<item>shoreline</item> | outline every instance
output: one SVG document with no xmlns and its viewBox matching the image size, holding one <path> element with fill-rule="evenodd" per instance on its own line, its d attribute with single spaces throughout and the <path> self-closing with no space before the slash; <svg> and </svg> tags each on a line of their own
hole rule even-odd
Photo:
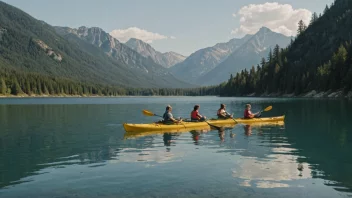
<svg viewBox="0 0 352 198">
<path fill-rule="evenodd" d="M 215 95 L 193 96 L 180 96 L 176 95 L 166 96 L 159 95 L 147 96 L 141 96 L 135 95 L 137 96 L 129 95 L 112 96 L 94 95 L 29 95 L 25 94 L 19 95 L 0 95 L 0 99 L 3 98 L 115 98 L 138 97 L 142 97 L 140 98 L 147 97 L 235 97 L 239 98 L 244 97 L 267 98 L 309 98 L 334 99 L 332 98 L 339 99 L 352 99 L 352 91 L 350 91 L 346 94 L 344 94 L 342 90 L 336 91 L 334 92 L 330 91 L 322 92 L 318 92 L 314 90 L 313 90 L 304 94 L 296 95 L 292 93 L 292 94 L 270 93 L 271 94 L 266 93 L 258 95 L 254 93 L 241 96 L 223 96 Z"/>
<path fill-rule="evenodd" d="M 176 95 L 168 96 L 157 95 L 151 96 L 141 96 L 137 95 L 135 96 L 131 95 L 127 95 L 123 96 L 124 95 L 118 96 L 109 96 L 91 95 L 50 95 L 0 95 L 0 99 L 3 98 L 117 98 L 136 97 L 177 97 L 220 97 L 216 95 L 194 96 L 180 96 Z"/>
<path fill-rule="evenodd" d="M 269 94 L 262 94 L 259 96 L 256 97 L 270 97 L 289 98 L 320 98 L 333 99 L 331 98 L 340 99 L 352 99 L 352 91 L 350 91 L 346 94 L 344 94 L 343 90 L 333 91 L 330 90 L 325 92 L 318 92 L 314 90 L 313 90 L 306 93 L 297 95 L 293 94 L 294 93 L 288 94 L 273 93 Z M 249 94 L 252 95 L 256 95 L 254 94 Z"/>
</svg>

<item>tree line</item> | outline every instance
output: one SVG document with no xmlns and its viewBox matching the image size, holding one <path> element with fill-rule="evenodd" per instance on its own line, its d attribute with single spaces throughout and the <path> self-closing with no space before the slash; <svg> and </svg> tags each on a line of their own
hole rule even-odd
<svg viewBox="0 0 352 198">
<path fill-rule="evenodd" d="M 58 95 L 94 96 L 171 96 L 188 96 L 211 95 L 218 95 L 219 91 L 218 86 L 185 89 L 155 88 L 135 88 L 111 86 L 100 84 L 84 83 L 64 78 L 52 77 L 36 73 L 32 73 L 17 71 L 12 69 L 2 68 L 0 71 L 0 95 L 12 95 L 16 96 L 23 95 L 34 96 L 49 95 L 53 96 Z"/>
</svg>

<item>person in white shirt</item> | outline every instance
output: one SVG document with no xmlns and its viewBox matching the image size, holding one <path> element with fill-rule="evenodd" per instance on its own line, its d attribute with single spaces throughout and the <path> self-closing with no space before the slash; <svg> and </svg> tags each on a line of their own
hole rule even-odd
<svg viewBox="0 0 352 198">
<path fill-rule="evenodd" d="M 220 108 L 217 112 L 217 115 L 219 119 L 224 119 L 233 118 L 233 116 L 226 112 L 226 105 L 222 104 L 221 103 Z"/>
</svg>

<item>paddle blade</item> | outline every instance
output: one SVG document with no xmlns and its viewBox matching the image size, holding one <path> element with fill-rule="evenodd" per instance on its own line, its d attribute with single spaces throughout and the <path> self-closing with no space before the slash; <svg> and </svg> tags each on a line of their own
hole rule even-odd
<svg viewBox="0 0 352 198">
<path fill-rule="evenodd" d="M 263 110 L 266 111 L 264 112 L 272 110 L 272 106 L 269 106 Z"/>
<path fill-rule="evenodd" d="M 154 116 L 155 114 L 154 113 L 147 110 L 143 110 L 142 113 L 147 116 Z"/>
</svg>

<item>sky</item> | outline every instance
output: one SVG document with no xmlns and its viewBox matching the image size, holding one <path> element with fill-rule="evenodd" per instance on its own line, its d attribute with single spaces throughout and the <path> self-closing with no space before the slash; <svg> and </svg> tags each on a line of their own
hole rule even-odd
<svg viewBox="0 0 352 198">
<path fill-rule="evenodd" d="M 187 56 L 199 49 L 215 45 L 220 42 L 226 42 L 233 38 L 239 38 L 247 34 L 254 34 L 260 27 L 265 26 L 276 32 L 284 34 L 288 36 L 295 35 L 298 21 L 302 20 L 308 23 L 313 12 L 322 13 L 326 5 L 330 5 L 334 0 L 280 0 L 274 1 L 258 0 L 136 0 L 24 0 L 1 0 L 24 11 L 36 18 L 44 21 L 51 25 L 77 28 L 81 26 L 92 27 L 99 27 L 109 33 L 120 41 L 125 42 L 132 37 L 140 39 L 148 43 L 161 52 L 173 51 Z"/>
</svg>

